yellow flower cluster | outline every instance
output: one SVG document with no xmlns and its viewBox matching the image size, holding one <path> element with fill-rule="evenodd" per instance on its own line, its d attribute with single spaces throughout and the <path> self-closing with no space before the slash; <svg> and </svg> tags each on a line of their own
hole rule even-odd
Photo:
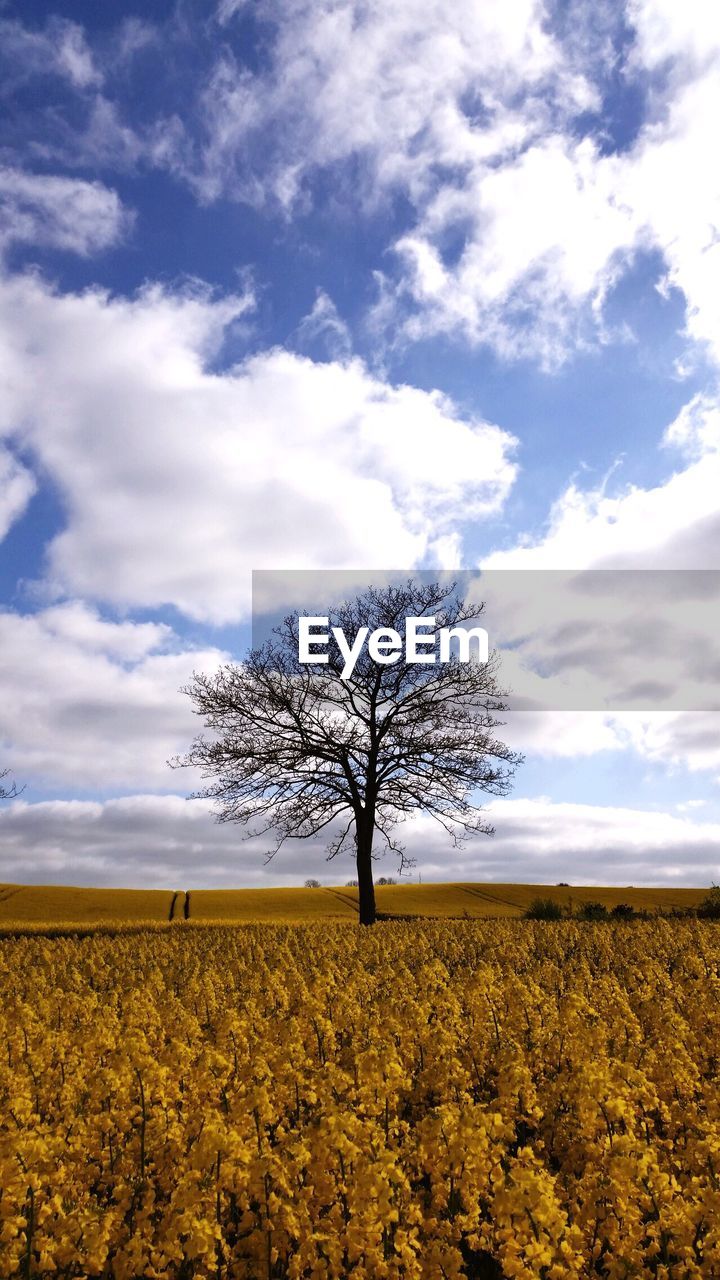
<svg viewBox="0 0 720 1280">
<path fill-rule="evenodd" d="M 699 921 L 602 924 L 426 921 L 384 923 L 369 931 L 343 924 L 193 928 L 134 935 L 4 939 L 0 948 L 0 1277 L 249 1280 L 446 1280 L 505 1277 L 701 1280 L 720 1275 L 720 929 Z"/>
</svg>

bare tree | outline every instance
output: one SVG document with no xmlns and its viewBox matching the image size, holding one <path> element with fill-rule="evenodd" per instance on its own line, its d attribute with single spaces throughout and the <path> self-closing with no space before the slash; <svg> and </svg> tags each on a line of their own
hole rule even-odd
<svg viewBox="0 0 720 1280">
<path fill-rule="evenodd" d="M 3 785 L 3 781 L 8 775 L 10 771 L 7 769 L 0 771 L 0 800 L 15 798 L 23 788 L 18 789 L 14 781 L 8 786 Z"/>
<path fill-rule="evenodd" d="M 461 662 L 457 656 L 433 665 L 398 660 L 381 666 L 364 649 L 348 679 L 342 679 L 344 660 L 331 644 L 326 666 L 299 662 L 299 618 L 289 615 L 263 646 L 251 650 L 242 665 L 226 664 L 211 675 L 194 673 L 186 692 L 212 737 L 197 736 L 186 756 L 169 762 L 175 766 L 197 766 L 210 784 L 196 795 L 214 799 L 219 820 L 239 822 L 251 836 L 272 831 L 276 838 L 269 859 L 288 838 L 307 838 L 329 831 L 328 858 L 354 846 L 358 878 L 360 922 L 372 925 L 376 917 L 372 864 L 376 834 L 399 856 L 401 872 L 410 863 L 392 833 L 397 824 L 413 811 L 428 813 L 441 824 L 456 845 L 469 833 L 493 834 L 477 795 L 505 796 L 521 757 L 493 736 L 497 712 L 507 709 L 498 685 L 498 654 L 491 653 L 487 662 Z M 409 580 L 404 586 L 372 587 L 330 611 L 330 623 L 352 639 L 361 627 L 393 629 L 404 638 L 406 617 L 435 617 L 435 631 L 477 619 L 483 605 L 466 605 L 452 587 Z"/>
</svg>

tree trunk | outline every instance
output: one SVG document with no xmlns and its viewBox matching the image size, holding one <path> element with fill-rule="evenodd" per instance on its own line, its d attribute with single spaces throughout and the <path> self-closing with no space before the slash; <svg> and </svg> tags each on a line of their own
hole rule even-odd
<svg viewBox="0 0 720 1280">
<path fill-rule="evenodd" d="M 367 819 L 357 821 L 356 832 L 357 863 L 359 910 L 360 923 L 364 925 L 373 925 L 376 920 L 376 910 L 371 857 L 373 838 L 373 823 Z"/>
</svg>

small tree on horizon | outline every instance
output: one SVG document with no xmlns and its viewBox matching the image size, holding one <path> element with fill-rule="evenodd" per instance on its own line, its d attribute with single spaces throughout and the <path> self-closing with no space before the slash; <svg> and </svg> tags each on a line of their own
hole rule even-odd
<svg viewBox="0 0 720 1280">
<path fill-rule="evenodd" d="M 331 644 L 326 665 L 305 665 L 298 660 L 298 616 L 288 616 L 263 646 L 251 650 L 242 664 L 227 663 L 210 675 L 195 673 L 184 690 L 213 737 L 197 736 L 186 756 L 169 762 L 175 767 L 196 766 L 211 784 L 194 795 L 215 800 L 218 820 L 238 822 L 252 836 L 274 831 L 276 839 L 268 859 L 290 838 L 308 838 L 329 832 L 328 859 L 353 846 L 356 859 L 360 923 L 370 925 L 377 919 L 372 867 L 378 833 L 387 848 L 398 854 L 401 871 L 410 862 L 392 833 L 399 822 L 416 810 L 434 818 L 457 846 L 467 834 L 494 832 L 476 798 L 478 792 L 503 797 L 522 758 L 493 736 L 497 713 L 507 708 L 498 683 L 499 657 L 492 652 L 487 662 L 408 663 L 402 654 L 393 664 L 379 665 L 364 648 L 349 679 L 340 678 L 345 660 Z M 483 605 L 466 605 L 452 587 L 410 580 L 403 586 L 368 589 L 330 611 L 330 623 L 352 639 L 361 626 L 396 630 L 404 638 L 406 617 L 435 617 L 435 630 L 476 620 Z"/>
</svg>

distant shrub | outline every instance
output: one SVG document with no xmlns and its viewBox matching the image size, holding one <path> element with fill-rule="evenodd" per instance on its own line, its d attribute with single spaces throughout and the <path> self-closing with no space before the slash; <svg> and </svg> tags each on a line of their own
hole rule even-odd
<svg viewBox="0 0 720 1280">
<path fill-rule="evenodd" d="M 381 876 L 377 881 L 377 886 L 389 885 L 393 885 L 398 882 L 392 877 L 387 877 Z"/>
<path fill-rule="evenodd" d="M 537 920 L 559 920 L 563 918 L 564 914 L 563 908 L 561 904 L 551 898 L 535 898 L 531 902 L 524 914 L 526 919 Z"/>
<path fill-rule="evenodd" d="M 699 905 L 697 909 L 697 913 L 698 917 L 706 919 L 720 919 L 720 885 L 713 884 L 709 892 Z"/>
<path fill-rule="evenodd" d="M 321 887 L 321 883 L 317 879 L 313 878 L 309 878 L 305 880 L 304 885 L 305 888 L 317 888 Z"/>
<path fill-rule="evenodd" d="M 605 905 L 596 901 L 589 901 L 582 904 L 578 911 L 578 920 L 595 921 L 607 918 L 608 912 Z"/>
<path fill-rule="evenodd" d="M 346 887 L 358 887 L 358 883 L 357 879 L 351 879 L 346 882 Z"/>
<path fill-rule="evenodd" d="M 557 882 L 557 886 L 555 887 L 570 887 L 568 882 Z"/>
<path fill-rule="evenodd" d="M 629 919 L 635 916 L 635 910 L 631 905 L 624 903 L 617 903 L 612 909 L 610 913 L 612 917 L 620 919 Z"/>
</svg>

